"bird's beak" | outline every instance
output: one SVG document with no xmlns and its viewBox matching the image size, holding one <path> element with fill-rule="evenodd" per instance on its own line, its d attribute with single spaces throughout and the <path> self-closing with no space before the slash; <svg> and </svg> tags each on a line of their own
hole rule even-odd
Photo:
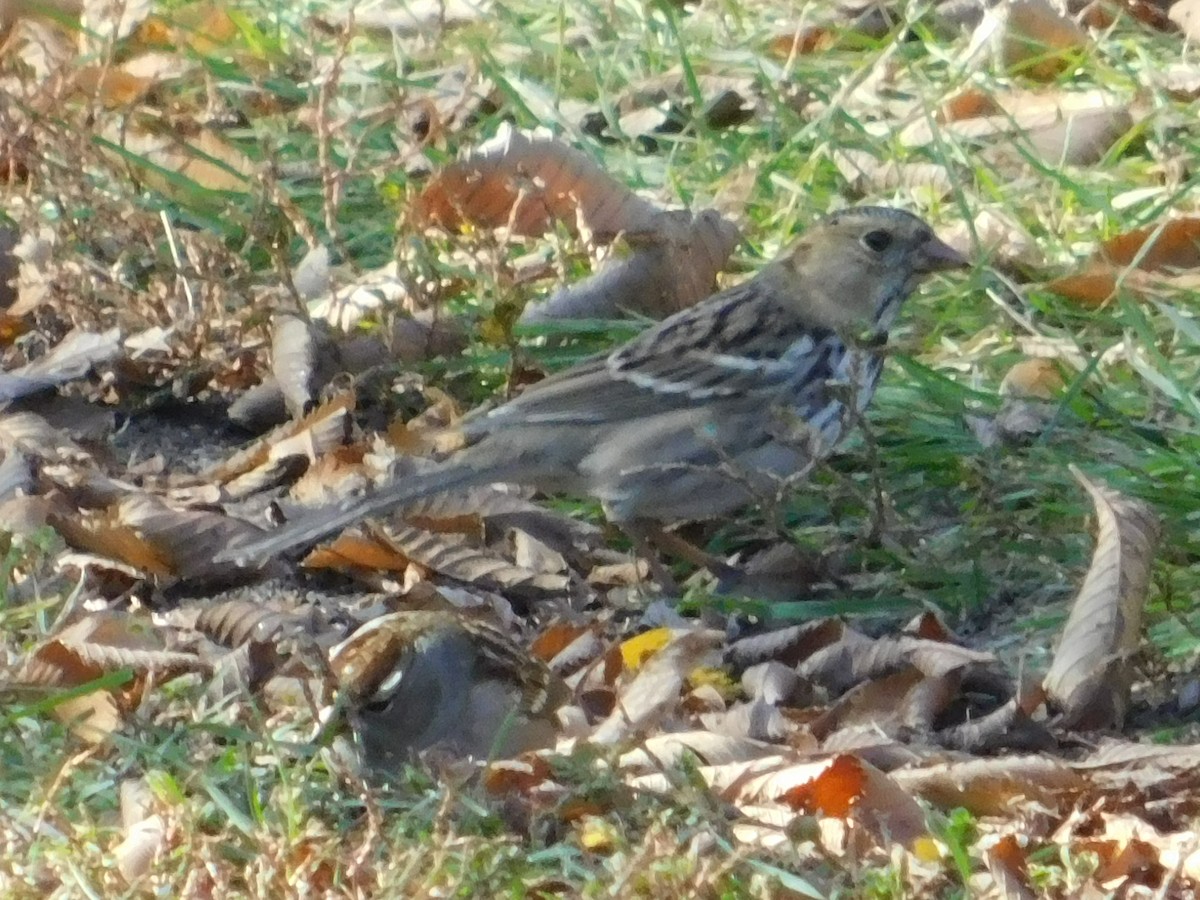
<svg viewBox="0 0 1200 900">
<path fill-rule="evenodd" d="M 968 261 L 963 255 L 935 236 L 929 238 L 917 251 L 915 269 L 919 273 L 924 274 L 947 270 L 965 268 L 970 265 Z"/>
</svg>

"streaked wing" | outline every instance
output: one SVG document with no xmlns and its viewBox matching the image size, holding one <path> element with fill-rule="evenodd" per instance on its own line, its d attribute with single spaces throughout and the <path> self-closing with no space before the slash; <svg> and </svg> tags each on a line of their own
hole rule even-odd
<svg viewBox="0 0 1200 900">
<path fill-rule="evenodd" d="M 657 394 L 690 396 L 693 400 L 750 395 L 773 391 L 781 385 L 794 380 L 805 366 L 819 365 L 813 354 L 819 354 L 827 334 L 813 331 L 777 303 L 763 288 L 760 277 L 723 293 L 647 331 L 608 357 L 608 369 L 615 378 L 626 380 Z"/>
<path fill-rule="evenodd" d="M 594 357 L 538 383 L 508 404 L 463 422 L 469 440 L 508 425 L 609 424 L 690 407 L 699 402 L 728 397 L 749 397 L 771 392 L 805 374 L 802 370 L 825 368 L 829 362 L 820 358 L 826 334 L 810 333 L 802 323 L 760 294 L 748 307 L 747 302 L 762 289 L 757 278 L 719 294 L 658 324 L 607 356 Z"/>
<path fill-rule="evenodd" d="M 608 371 L 607 355 L 592 358 L 537 383 L 512 400 L 497 408 L 469 415 L 462 423 L 463 431 L 469 442 L 496 430 L 512 426 L 564 425 L 571 424 L 585 426 L 619 422 L 656 409 L 681 408 L 688 405 L 686 399 L 680 396 L 655 398 L 645 390 L 630 382 L 615 380 Z"/>
</svg>

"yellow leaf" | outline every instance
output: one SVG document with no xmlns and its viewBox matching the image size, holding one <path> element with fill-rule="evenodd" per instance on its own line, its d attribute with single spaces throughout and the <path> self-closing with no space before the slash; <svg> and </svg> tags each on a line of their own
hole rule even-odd
<svg viewBox="0 0 1200 900">
<path fill-rule="evenodd" d="M 722 669 L 709 667 L 700 667 L 691 671 L 687 680 L 689 685 L 694 689 L 706 685 L 713 687 L 727 700 L 732 699 L 737 693 L 740 685 L 732 678 L 728 672 Z"/>
<path fill-rule="evenodd" d="M 580 822 L 579 833 L 580 845 L 586 850 L 597 853 L 610 853 L 615 851 L 619 836 L 613 824 L 606 820 L 595 816 L 588 816 Z"/>
<path fill-rule="evenodd" d="M 626 669 L 630 671 L 636 671 L 651 657 L 664 647 L 670 640 L 672 636 L 671 628 L 662 627 L 642 633 L 621 643 L 621 654 Z"/>
<path fill-rule="evenodd" d="M 911 849 L 914 856 L 923 863 L 935 863 L 941 860 L 942 853 L 937 841 L 933 837 L 925 836 L 916 839 Z"/>
</svg>

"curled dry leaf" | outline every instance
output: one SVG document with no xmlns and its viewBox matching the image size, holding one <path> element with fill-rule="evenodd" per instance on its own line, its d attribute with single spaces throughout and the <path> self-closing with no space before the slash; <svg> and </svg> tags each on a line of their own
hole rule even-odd
<svg viewBox="0 0 1200 900">
<path fill-rule="evenodd" d="M 72 687 L 86 684 L 121 669 L 132 669 L 138 677 L 121 693 L 111 689 L 95 690 L 56 704 L 53 713 L 59 720 L 69 724 L 78 737 L 89 743 L 101 743 L 120 726 L 123 714 L 136 702 L 133 698 L 145 686 L 147 673 L 155 673 L 162 681 L 190 671 L 205 671 L 208 667 L 193 655 L 167 649 L 161 634 L 126 613 L 104 612 L 90 615 L 72 624 L 38 647 L 20 663 L 14 681 L 30 685 Z"/>
<path fill-rule="evenodd" d="M 349 496 L 366 488 L 369 482 L 364 462 L 365 448 L 358 442 L 329 448 L 304 469 L 303 473 L 292 485 L 288 495 L 289 500 L 302 507 L 316 506 Z"/>
<path fill-rule="evenodd" d="M 358 568 L 403 571 L 411 564 L 466 583 L 497 590 L 532 590 L 538 593 L 564 591 L 568 583 L 568 576 L 540 573 L 512 564 L 490 549 L 477 546 L 465 536 L 451 533 L 439 533 L 403 526 L 396 528 L 374 528 L 366 539 L 344 534 L 325 551 L 316 551 L 305 560 L 305 567 L 313 568 L 353 566 Z"/>
<path fill-rule="evenodd" d="M 584 668 L 606 656 L 606 645 L 596 627 L 584 630 L 546 661 L 551 670 L 563 676 L 573 676 L 577 674 L 584 678 L 588 670 Z M 604 679 L 608 684 L 617 677 L 615 671 L 610 679 Z"/>
<path fill-rule="evenodd" d="M 780 709 L 761 700 L 736 705 L 725 710 L 703 713 L 700 718 L 705 727 L 715 734 L 766 742 L 775 745 L 786 742 L 793 747 L 802 742 L 806 744 L 805 749 L 815 750 L 818 746 L 816 740 L 807 735 L 802 739 L 797 736 L 798 727 L 790 721 Z"/>
<path fill-rule="evenodd" d="M 911 746 L 896 738 L 885 736 L 872 726 L 842 729 L 821 742 L 820 749 L 827 753 L 848 753 L 860 758 L 883 771 L 890 772 L 903 767 L 909 767 L 921 764 L 933 757 L 939 758 L 944 754 L 921 745 Z"/>
<path fill-rule="evenodd" d="M 1049 808 L 1066 808 L 1087 786 L 1086 779 L 1058 760 L 1041 756 L 1011 756 L 994 759 L 984 758 L 900 769 L 891 774 L 906 792 L 918 796 L 942 810 L 964 807 L 975 816 L 1009 816 L 1015 804 L 1022 800 Z"/>
<path fill-rule="evenodd" d="M 715 279 L 740 239 L 740 231 L 718 212 L 708 209 L 694 215 L 686 211 L 659 211 L 648 229 L 638 232 L 626 232 L 625 237 L 633 252 L 623 260 L 608 263 L 599 273 L 580 283 L 560 290 L 545 300 L 527 307 L 522 316 L 522 323 L 531 324 L 566 318 L 611 318 L 627 311 L 660 318 L 692 305 L 710 295 L 716 288 Z"/>
<path fill-rule="evenodd" d="M 112 851 L 119 873 L 130 884 L 149 871 L 153 862 L 163 850 L 166 844 L 167 828 L 165 818 L 160 814 L 154 814 L 127 827 L 124 838 Z"/>
<path fill-rule="evenodd" d="M 778 705 L 799 705 L 808 699 L 808 685 L 804 683 L 794 669 L 777 661 L 772 660 L 747 668 L 742 675 L 741 682 L 743 690 L 747 696 L 773 706 Z"/>
<path fill-rule="evenodd" d="M 507 227 L 514 235 L 542 236 L 556 221 L 578 227 L 593 240 L 606 243 L 622 233 L 651 231 L 653 221 L 660 210 L 602 171 L 590 157 L 547 136 L 525 134 L 504 123 L 495 137 L 460 161 L 447 167 L 429 183 L 413 207 L 416 221 L 458 231 L 466 222 L 482 227 Z"/>
<path fill-rule="evenodd" d="M 23 663 L 18 680 L 31 683 L 71 686 L 88 682 L 116 669 L 129 668 L 140 674 L 152 672 L 165 679 L 191 671 L 203 671 L 207 666 L 192 654 L 169 650 L 163 635 L 139 619 L 125 613 L 103 612 L 89 615 L 64 629 L 37 649 Z"/>
<path fill-rule="evenodd" d="M 593 632 L 593 628 L 582 624 L 560 621 L 554 621 L 541 631 L 530 644 L 530 654 L 548 665 L 582 637 Z"/>
<path fill-rule="evenodd" d="M 1115 787 L 1117 780 L 1122 778 L 1144 784 L 1149 783 L 1136 775 L 1138 771 L 1150 772 L 1150 781 L 1164 780 L 1162 773 L 1171 778 L 1182 775 L 1197 778 L 1200 774 L 1200 745 L 1159 745 L 1114 738 L 1107 738 L 1100 741 L 1093 752 L 1073 764 L 1073 768 L 1091 778 L 1112 778 L 1112 782 L 1105 785 Z"/>
<path fill-rule="evenodd" d="M 1097 515 L 1097 541 L 1091 564 L 1073 606 L 1044 684 L 1049 700 L 1061 711 L 1065 727 L 1092 729 L 1121 726 L 1128 708 L 1134 657 L 1140 641 L 1142 614 L 1146 601 L 1154 555 L 1162 523 L 1147 503 L 1121 494 L 1101 483 L 1093 482 L 1072 466 L 1072 473 L 1092 498 Z"/>
<path fill-rule="evenodd" d="M 315 459 L 347 442 L 352 428 L 352 414 L 355 408 L 355 395 L 348 390 L 332 398 L 298 421 L 288 423 L 229 458 L 205 471 L 202 476 L 205 480 L 224 485 L 232 496 L 243 496 L 249 492 L 249 487 L 237 485 L 237 479 L 249 475 L 257 490 L 267 485 L 254 474 L 257 470 L 294 456 Z"/>
<path fill-rule="evenodd" d="M 513 234 L 538 237 L 558 221 L 578 230 L 592 242 L 606 245 L 622 234 L 634 252 L 623 261 L 612 263 L 590 280 L 556 294 L 526 311 L 525 322 L 576 317 L 605 318 L 627 309 L 660 318 L 699 301 L 715 290 L 715 278 L 740 238 L 737 228 L 712 209 L 696 213 L 664 210 L 643 199 L 601 170 L 590 157 L 549 137 L 525 135 L 504 124 L 496 136 L 465 159 L 446 168 L 427 186 L 413 209 L 418 222 L 455 230 L 467 222 L 484 227 L 505 227 Z"/>
<path fill-rule="evenodd" d="M 135 494 L 122 501 L 118 508 L 118 525 L 128 530 L 136 540 L 143 542 L 153 557 L 166 563 L 169 573 L 174 577 L 189 581 L 223 580 L 235 572 L 226 564 L 215 565 L 213 560 L 228 548 L 261 531 L 248 522 L 218 513 L 190 510 L 174 510 L 149 494 Z M 135 558 L 122 560 L 136 564 Z"/>
<path fill-rule="evenodd" d="M 274 643 L 287 636 L 310 632 L 314 626 L 312 611 L 279 609 L 247 600 L 231 599 L 220 602 L 204 604 L 195 621 L 195 628 L 223 645 L 233 647 L 252 642 L 265 642 Z"/>
<path fill-rule="evenodd" d="M 725 801 L 735 805 L 753 819 L 761 819 L 764 813 L 775 821 L 776 826 L 786 826 L 799 812 L 842 821 L 852 827 L 862 827 L 878 845 L 887 846 L 894 842 L 909 846 L 928 833 L 924 813 L 916 801 L 889 776 L 854 756 L 841 754 L 815 760 L 799 760 L 793 755 L 765 756 L 738 762 L 698 767 L 697 775 Z M 634 788 L 653 791 L 669 790 L 671 782 L 665 774 L 650 774 L 632 778 Z"/>
<path fill-rule="evenodd" d="M 852 192 L 860 197 L 875 194 L 890 193 L 902 188 L 907 192 L 916 192 L 931 199 L 941 199 L 953 191 L 954 177 L 949 169 L 936 163 L 920 162 L 898 162 L 894 160 L 880 159 L 868 151 L 846 148 L 834 150 L 833 161 Z"/>
<path fill-rule="evenodd" d="M 132 529 L 123 525 L 112 515 L 84 517 L 54 507 L 47 520 L 62 536 L 69 546 L 133 568 L 139 577 L 168 578 L 172 572 L 171 562 L 165 552 L 155 547 L 141 537 Z"/>
<path fill-rule="evenodd" d="M 738 670 L 742 670 L 759 663 L 773 660 L 792 667 L 824 648 L 842 640 L 847 630 L 843 622 L 831 618 L 811 622 L 741 638 L 726 647 L 724 654 L 726 664 Z"/>
<path fill-rule="evenodd" d="M 800 760 L 794 752 L 778 752 L 773 755 L 735 762 L 700 767 L 699 774 L 707 785 L 724 799 L 737 805 L 770 803 L 775 801 L 797 786 L 809 783 L 828 767 L 830 759 Z M 667 774 L 659 772 L 635 777 L 631 780 L 632 787 L 659 792 L 671 790 L 671 780 Z"/>
<path fill-rule="evenodd" d="M 308 412 L 315 396 L 341 368 L 337 346 L 327 331 L 318 328 L 298 315 L 290 313 L 277 313 L 271 320 L 271 371 L 282 392 L 287 409 L 294 419 L 300 418 Z"/>
<path fill-rule="evenodd" d="M 951 704 L 961 700 L 961 673 L 953 670 L 939 676 L 927 675 L 914 667 L 906 668 L 859 684 L 845 693 L 834 706 L 811 723 L 810 727 L 815 737 L 822 738 L 841 728 L 871 725 L 885 734 L 898 734 L 909 731 L 926 733 L 932 730 L 935 719 L 946 711 Z"/>
<path fill-rule="evenodd" d="M 353 329 L 353 323 L 362 318 L 368 307 L 361 299 L 365 294 L 375 299 L 369 309 L 381 311 L 386 298 L 352 287 L 338 293 L 338 302 L 330 307 L 324 299 L 317 305 L 324 311 L 310 323 L 295 314 L 278 314 L 273 321 L 272 342 L 272 374 L 241 395 L 229 409 L 230 419 L 255 434 L 302 414 L 340 372 L 367 378 L 394 363 L 413 363 L 460 352 L 466 343 L 463 325 L 448 316 L 437 316 L 434 310 L 422 311 L 410 317 L 390 316 L 390 331 L 375 328 L 371 333 L 342 333 L 334 328 Z"/>
<path fill-rule="evenodd" d="M 962 641 L 951 629 L 941 614 L 933 610 L 926 610 L 915 615 L 913 619 L 906 623 L 902 630 L 904 634 L 918 639 L 958 644 Z"/>
<path fill-rule="evenodd" d="M 847 628 L 841 640 L 815 653 L 797 668 L 801 676 L 813 679 L 836 696 L 865 681 L 884 677 L 912 668 L 929 678 L 938 679 L 950 676 L 961 678 L 963 686 L 1004 699 L 1012 694 L 1011 681 L 993 654 L 969 649 L 942 642 L 906 637 L 872 639 Z"/>
<path fill-rule="evenodd" d="M 360 535 L 352 532 L 342 534 L 329 545 L 316 548 L 304 560 L 305 567 L 313 570 L 328 569 L 345 571 L 364 570 L 375 572 L 405 573 L 411 561 L 407 555 L 389 546 L 385 540 L 371 535 Z"/>
<path fill-rule="evenodd" d="M 833 757 L 816 777 L 787 791 L 780 799 L 795 809 L 841 819 L 852 819 L 867 828 L 882 845 L 895 841 L 908 847 L 928 834 L 924 812 L 913 797 L 892 778 L 857 757 L 843 754 Z"/>
<path fill-rule="evenodd" d="M 516 565 L 530 571 L 548 574 L 557 574 L 567 571 L 567 562 L 563 555 L 522 529 L 514 529 L 511 535 L 514 551 L 514 561 Z"/>
<path fill-rule="evenodd" d="M 989 713 L 972 717 L 968 720 L 938 731 L 932 739 L 945 748 L 974 753 L 995 753 L 1002 750 L 1017 750 L 1023 752 L 1048 751 L 1056 747 L 1056 742 L 1043 722 L 1033 719 L 1020 701 L 1014 699 Z"/>
<path fill-rule="evenodd" d="M 153 813 L 153 795 L 145 779 L 127 779 L 121 783 L 119 791 L 123 838 L 112 850 L 120 875 L 128 882 L 132 882 L 149 871 L 151 864 L 165 846 L 167 830 L 165 818 L 160 814 Z"/>
<path fill-rule="evenodd" d="M 0 374 L 0 402 L 11 401 L 45 389 L 87 376 L 95 366 L 115 359 L 120 353 L 119 331 L 114 329 L 103 333 L 73 331 L 43 357 L 24 366 Z"/>
<path fill-rule="evenodd" d="M 1097 253 L 1097 258 L 1117 266 L 1135 266 L 1148 270 L 1158 270 L 1200 267 L 1200 217 L 1182 217 L 1123 233 L 1102 243 Z"/>
</svg>

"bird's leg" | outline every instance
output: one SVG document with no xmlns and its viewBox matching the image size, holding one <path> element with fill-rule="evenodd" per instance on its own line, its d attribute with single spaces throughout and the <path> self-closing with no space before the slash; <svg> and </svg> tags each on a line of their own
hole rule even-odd
<svg viewBox="0 0 1200 900">
<path fill-rule="evenodd" d="M 652 576 L 666 592 L 678 594 L 678 588 L 673 578 L 663 565 L 659 555 L 659 551 L 709 571 L 720 580 L 725 581 L 740 574 L 739 570 L 674 533 L 670 532 L 652 520 L 640 519 L 620 523 L 620 527 L 630 538 L 637 552 L 647 560 Z"/>
<path fill-rule="evenodd" d="M 617 524 L 630 540 L 636 555 L 647 562 L 651 577 L 665 594 L 676 596 L 682 595 L 678 583 L 663 564 L 653 540 L 654 534 L 660 528 L 647 520 L 640 519 L 621 522 Z"/>
<path fill-rule="evenodd" d="M 648 535 L 649 540 L 663 552 L 707 570 L 719 579 L 724 579 L 737 574 L 739 570 L 727 563 L 721 558 L 706 551 L 675 533 L 655 525 Z"/>
</svg>

